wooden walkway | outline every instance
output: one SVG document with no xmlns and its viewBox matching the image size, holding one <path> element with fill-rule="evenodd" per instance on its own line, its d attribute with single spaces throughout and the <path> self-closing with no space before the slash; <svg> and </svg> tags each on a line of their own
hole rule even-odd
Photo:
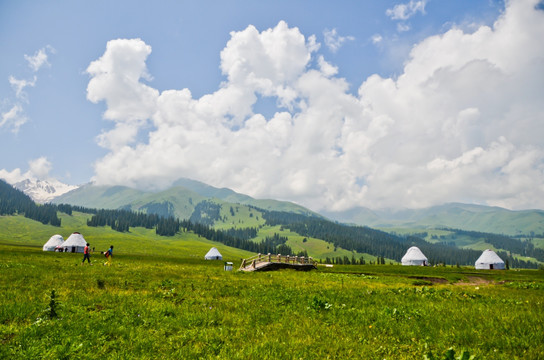
<svg viewBox="0 0 544 360">
<path fill-rule="evenodd" d="M 273 255 L 269 253 L 268 255 L 259 254 L 247 259 L 243 259 L 242 263 L 239 270 L 242 271 L 268 271 L 288 268 L 303 271 L 308 271 L 316 268 L 317 262 L 310 257 L 302 257 L 287 255 Z"/>
</svg>

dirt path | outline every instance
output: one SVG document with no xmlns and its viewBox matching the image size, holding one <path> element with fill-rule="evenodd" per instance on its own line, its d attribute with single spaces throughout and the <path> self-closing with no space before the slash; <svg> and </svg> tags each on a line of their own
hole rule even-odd
<svg viewBox="0 0 544 360">
<path fill-rule="evenodd" d="M 481 277 L 473 276 L 467 276 L 467 281 L 460 281 L 455 283 L 455 285 L 473 285 L 471 286 L 486 285 L 494 283 L 490 280 Z"/>
</svg>

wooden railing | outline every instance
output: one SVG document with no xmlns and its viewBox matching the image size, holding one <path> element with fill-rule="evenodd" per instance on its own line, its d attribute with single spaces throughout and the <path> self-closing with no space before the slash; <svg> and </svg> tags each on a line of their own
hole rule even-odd
<svg viewBox="0 0 544 360">
<path fill-rule="evenodd" d="M 265 255 L 260 253 L 252 257 L 245 259 L 243 259 L 241 264 L 240 269 L 243 269 L 250 266 L 254 269 L 261 263 L 276 263 L 297 264 L 304 265 L 302 264 L 316 265 L 317 263 L 312 257 L 296 256 L 289 255 L 273 254 L 269 253 Z"/>
</svg>

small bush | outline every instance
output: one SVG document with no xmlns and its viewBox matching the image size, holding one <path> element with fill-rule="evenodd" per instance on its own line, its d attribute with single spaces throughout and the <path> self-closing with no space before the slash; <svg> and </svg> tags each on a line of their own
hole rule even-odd
<svg viewBox="0 0 544 360">
<path fill-rule="evenodd" d="M 415 286 L 431 286 L 434 284 L 430 281 L 426 280 L 417 280 L 413 282 L 414 287 Z"/>
<path fill-rule="evenodd" d="M 463 351 L 459 356 L 455 357 L 455 349 L 451 348 L 444 352 L 444 353 L 442 357 L 438 356 L 434 356 L 434 355 L 430 350 L 424 357 L 425 360 L 475 360 L 476 358 L 474 354 L 472 357 L 468 351 Z"/>
</svg>

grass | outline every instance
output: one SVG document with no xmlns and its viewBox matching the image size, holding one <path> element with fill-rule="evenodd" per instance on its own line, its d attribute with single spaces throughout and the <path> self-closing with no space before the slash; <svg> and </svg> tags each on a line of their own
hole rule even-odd
<svg viewBox="0 0 544 360">
<path fill-rule="evenodd" d="M 225 272 L 222 262 L 201 260 L 211 246 L 217 246 L 227 261 L 234 261 L 236 268 L 240 259 L 251 254 L 186 233 L 170 238 L 157 237 L 152 230 L 135 229 L 123 234 L 104 228 L 87 228 L 84 214 L 63 218 L 63 228 L 50 227 L 19 217 L 0 217 L 0 359 L 157 359 L 241 359 L 257 357 L 267 359 L 422 359 L 430 352 L 444 355 L 451 347 L 458 355 L 465 351 L 479 359 L 541 359 L 544 352 L 544 271 L 531 270 L 511 271 L 477 271 L 472 268 L 442 267 L 407 267 L 392 265 L 319 267 L 313 272 L 299 272 L 288 270 L 258 273 Z M 42 252 L 40 247 L 55 232 L 67 237 L 72 231 L 80 231 L 99 251 L 115 244 L 113 267 L 103 266 L 104 258 L 96 253 L 92 255 L 93 266 L 81 266 L 82 254 Z M 289 241 L 299 241 L 293 236 Z"/>
<path fill-rule="evenodd" d="M 0 358 L 21 359 L 37 358 L 50 359 L 68 358 L 143 359 L 165 358 L 210 359 L 236 359 L 256 357 L 267 359 L 347 359 L 421 359 L 429 350 L 438 355 L 452 347 L 460 353 L 466 350 L 482 359 L 539 359 L 544 352 L 543 311 L 544 279 L 542 271 L 476 271 L 472 269 L 387 266 L 337 266 L 310 272 L 283 271 L 259 273 L 224 272 L 222 262 L 206 262 L 183 252 L 163 253 L 171 244 L 164 244 L 156 251 L 135 253 L 125 250 L 118 252 L 112 267 L 102 266 L 102 257 L 92 256 L 95 266 L 80 266 L 81 254 L 46 253 L 35 247 L 4 245 L 0 246 L 0 343 Z M 55 293 L 57 318 L 48 317 L 53 289 Z M 457 285 L 460 281 L 469 283 L 480 278 L 481 285 Z"/>
</svg>

